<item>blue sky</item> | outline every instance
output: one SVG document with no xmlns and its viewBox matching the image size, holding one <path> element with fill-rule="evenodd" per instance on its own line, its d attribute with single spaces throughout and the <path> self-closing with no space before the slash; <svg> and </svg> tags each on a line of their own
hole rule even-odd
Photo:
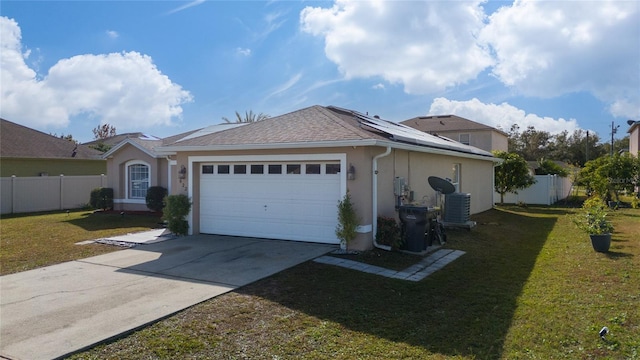
<svg viewBox="0 0 640 360">
<path fill-rule="evenodd" d="M 93 139 L 92 129 L 103 122 L 115 126 L 118 133 L 138 131 L 162 137 L 222 122 L 222 117 L 235 118 L 234 113 L 250 110 L 275 116 L 313 105 L 336 105 L 398 121 L 421 115 L 454 114 L 507 130 L 513 123 L 555 133 L 564 130 L 586 129 L 596 131 L 603 140 L 609 139 L 612 120 L 619 126 L 617 139 L 627 133 L 626 119 L 640 120 L 640 1 L 345 1 L 7 1 L 0 4 L 1 65 L 0 116 L 47 133 L 70 134 L 82 143 Z"/>
</svg>

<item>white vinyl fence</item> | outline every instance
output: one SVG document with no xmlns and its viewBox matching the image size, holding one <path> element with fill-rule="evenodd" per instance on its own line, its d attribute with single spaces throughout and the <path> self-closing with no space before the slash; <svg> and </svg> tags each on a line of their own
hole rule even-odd
<svg viewBox="0 0 640 360">
<path fill-rule="evenodd" d="M 535 175 L 536 183 L 524 190 L 518 190 L 518 194 L 508 193 L 504 194 L 504 202 L 516 204 L 520 202 L 527 204 L 533 204 L 550 205 L 555 203 L 568 197 L 571 190 L 571 181 L 569 177 L 560 177 L 556 175 Z M 494 192 L 494 202 L 500 203 L 500 194 Z"/>
<path fill-rule="evenodd" d="M 107 177 L 103 175 L 77 176 L 61 176 L 23 177 L 6 177 L 0 179 L 0 206 L 1 214 L 19 213 L 58 210 L 79 208 L 89 203 L 91 191 L 96 188 L 107 186 Z"/>
</svg>

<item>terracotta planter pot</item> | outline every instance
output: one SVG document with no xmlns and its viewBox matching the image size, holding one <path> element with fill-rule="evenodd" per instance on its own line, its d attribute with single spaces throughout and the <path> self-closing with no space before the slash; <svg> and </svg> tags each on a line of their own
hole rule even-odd
<svg viewBox="0 0 640 360">
<path fill-rule="evenodd" d="M 611 234 L 590 234 L 592 245 L 595 251 L 600 252 L 608 252 L 609 248 L 610 248 L 611 238 Z"/>
</svg>

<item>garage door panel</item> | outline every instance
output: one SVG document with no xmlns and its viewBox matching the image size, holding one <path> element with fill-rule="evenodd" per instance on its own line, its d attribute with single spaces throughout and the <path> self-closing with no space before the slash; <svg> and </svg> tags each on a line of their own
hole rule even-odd
<svg viewBox="0 0 640 360">
<path fill-rule="evenodd" d="M 258 237 L 330 243 L 340 243 L 334 234 L 337 223 L 337 204 L 341 197 L 339 175 L 312 175 L 300 174 L 290 175 L 252 174 L 242 175 L 226 174 L 206 175 L 202 174 L 200 182 L 201 215 L 200 220 L 201 232 L 228 235 Z"/>
</svg>

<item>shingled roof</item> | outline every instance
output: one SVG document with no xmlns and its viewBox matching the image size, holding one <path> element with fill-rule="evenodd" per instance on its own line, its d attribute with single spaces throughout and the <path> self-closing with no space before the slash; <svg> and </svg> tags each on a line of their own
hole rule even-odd
<svg viewBox="0 0 640 360">
<path fill-rule="evenodd" d="M 238 127 L 196 137 L 187 137 L 161 148 L 166 152 L 187 151 L 204 151 L 226 149 L 309 147 L 354 146 L 360 145 L 399 146 L 410 146 L 417 150 L 430 148 L 471 154 L 475 156 L 492 157 L 491 153 L 445 138 L 424 133 L 409 127 L 363 114 L 356 111 L 331 106 L 327 107 L 316 105 L 289 113 Z"/>
<path fill-rule="evenodd" d="M 387 139 L 383 136 L 378 136 L 360 128 L 357 122 L 353 117 L 334 108 L 320 106 L 316 105 L 279 116 L 248 124 L 244 126 L 233 128 L 203 136 L 177 141 L 172 146 L 234 145 L 277 144 L 350 140 L 359 140 L 375 138 Z"/>
<path fill-rule="evenodd" d="M 483 124 L 455 115 L 440 115 L 436 116 L 421 116 L 400 122 L 403 124 L 421 131 L 433 134 L 440 133 L 466 131 L 474 131 L 491 130 L 499 132 L 505 135 L 508 135 L 503 131 L 490 126 Z"/>
<path fill-rule="evenodd" d="M 41 158 L 62 159 L 86 159 L 97 160 L 101 159 L 99 152 L 85 145 L 79 144 L 63 139 L 17 124 L 4 119 L 0 119 L 0 157 L 7 158 Z"/>
<path fill-rule="evenodd" d="M 159 148 L 165 145 L 169 144 L 193 134 L 203 129 L 197 129 L 164 138 L 159 138 L 141 133 L 132 133 L 117 135 L 104 139 L 106 145 L 107 144 L 114 145 L 101 156 L 105 158 L 126 144 L 130 144 L 137 147 L 153 157 L 161 157 L 167 155 L 158 151 Z M 120 139 L 117 143 L 112 139 Z M 98 140 L 91 143 L 99 142 Z"/>
</svg>

